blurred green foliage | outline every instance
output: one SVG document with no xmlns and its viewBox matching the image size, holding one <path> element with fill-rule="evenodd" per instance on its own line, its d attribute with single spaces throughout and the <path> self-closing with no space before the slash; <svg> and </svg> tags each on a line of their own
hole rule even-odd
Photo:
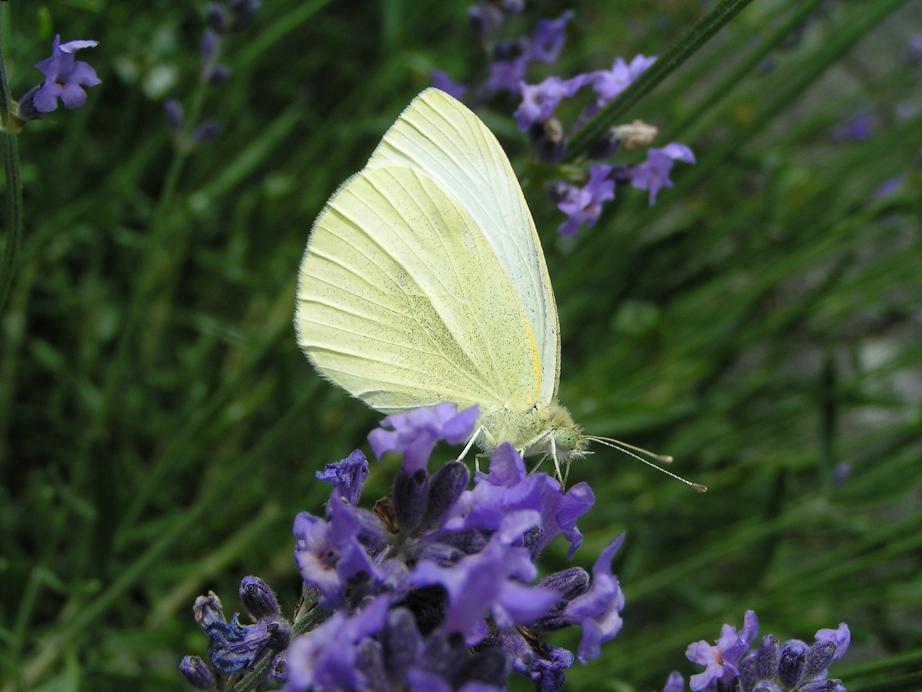
<svg viewBox="0 0 922 692">
<path fill-rule="evenodd" d="M 15 96 L 34 84 L 54 33 L 101 42 L 85 55 L 105 81 L 80 111 L 54 113 L 21 136 L 26 215 L 24 241 L 10 299 L 0 322 L 0 677 L 13 689 L 179 689 L 178 659 L 205 646 L 189 614 L 192 598 L 211 587 L 232 602 L 240 576 L 258 572 L 292 608 L 299 592 L 289 528 L 297 510 L 317 511 L 325 492 L 312 473 L 362 444 L 377 415 L 321 382 L 295 347 L 291 323 L 296 270 L 311 221 L 336 185 L 361 166 L 377 139 L 438 66 L 465 81 L 485 68 L 467 32 L 464 2 L 266 0 L 255 25 L 225 54 L 234 77 L 204 94 L 203 111 L 226 125 L 220 138 L 184 156 L 175 154 L 161 111 L 164 97 L 195 98 L 203 2 L 3 2 L 5 55 Z M 525 191 L 541 232 L 560 308 L 563 345 L 561 399 L 587 429 L 675 454 L 677 471 L 711 486 L 703 496 L 608 451 L 573 469 L 572 479 L 592 481 L 599 503 L 585 519 L 584 565 L 616 531 L 629 533 L 617 567 L 628 600 L 625 629 L 594 664 L 571 672 L 571 689 L 649 690 L 661 685 L 671 668 L 691 673 L 684 646 L 757 609 L 766 632 L 809 639 L 817 628 L 850 623 L 854 648 L 835 670 L 853 690 L 922 688 L 922 470 L 922 317 L 919 64 L 906 64 L 905 46 L 922 28 L 922 7 L 898 0 L 796 3 L 757 0 L 632 112 L 695 149 L 700 163 L 681 171 L 653 208 L 639 192 L 624 190 L 594 229 L 567 243 L 554 237 L 559 215 L 547 199 L 510 114 L 516 104 L 500 100 L 482 113 L 530 181 Z M 576 14 L 561 62 L 545 74 L 606 67 L 615 55 L 662 54 L 711 4 L 689 0 L 573 2 Z M 832 143 L 829 131 L 861 110 L 872 113 L 878 127 L 866 142 Z M 365 497 L 383 496 L 391 469 L 375 468 Z M 545 1 L 534 12 L 553 16 L 569 4 Z M 895 175 L 902 183 L 888 196 L 874 192 Z"/>
</svg>

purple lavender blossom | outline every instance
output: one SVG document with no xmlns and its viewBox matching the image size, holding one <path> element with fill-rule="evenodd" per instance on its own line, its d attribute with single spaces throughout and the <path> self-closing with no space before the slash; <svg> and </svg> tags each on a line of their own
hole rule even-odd
<svg viewBox="0 0 922 692">
<path fill-rule="evenodd" d="M 304 512 L 296 515 L 293 532 L 296 539 L 295 558 L 305 583 L 318 589 L 320 593 L 322 606 L 337 607 L 361 597 L 362 593 L 353 593 L 371 580 L 380 580 L 383 575 L 366 550 L 359 538 L 364 527 L 360 519 L 335 491 L 328 504 L 329 522 Z"/>
<path fill-rule="evenodd" d="M 489 74 L 484 88 L 486 93 L 490 95 L 506 92 L 518 95 L 520 86 L 525 77 L 529 62 L 529 58 L 526 53 L 513 59 L 496 61 L 492 62 L 489 69 Z"/>
<path fill-rule="evenodd" d="M 192 138 L 196 143 L 204 143 L 213 140 L 220 133 L 223 128 L 222 124 L 218 121 L 214 119 L 208 119 L 195 129 Z"/>
<path fill-rule="evenodd" d="M 251 616 L 257 620 L 280 616 L 280 607 L 276 595 L 268 585 L 260 578 L 252 575 L 243 578 L 239 588 L 239 595 L 242 602 Z"/>
<path fill-rule="evenodd" d="M 481 2 L 468 8 L 468 19 L 472 30 L 476 37 L 483 39 L 492 36 L 500 27 L 503 21 L 504 17 L 501 9 L 490 3 L 486 2 Z"/>
<path fill-rule="evenodd" d="M 628 63 L 618 56 L 610 69 L 596 71 L 588 75 L 597 97 L 593 109 L 593 113 L 611 102 L 656 61 L 656 56 L 647 57 L 639 53 Z"/>
<path fill-rule="evenodd" d="M 831 642 L 835 644 L 835 651 L 833 660 L 837 660 L 842 658 L 850 645 L 851 639 L 850 631 L 848 627 L 845 623 L 842 623 L 835 629 L 826 628 L 818 630 L 815 634 L 815 638 L 817 642 Z"/>
<path fill-rule="evenodd" d="M 478 406 L 474 406 L 459 412 L 455 404 L 446 402 L 435 406 L 416 409 L 406 413 L 394 414 L 385 418 L 380 427 L 369 434 L 368 438 L 376 457 L 380 460 L 385 453 L 395 451 L 404 454 L 403 466 L 410 474 L 424 467 L 438 440 L 444 440 L 452 444 L 464 443 L 470 436 L 479 414 Z"/>
<path fill-rule="evenodd" d="M 871 196 L 872 199 L 877 200 L 885 199 L 899 191 L 905 184 L 908 177 L 904 172 L 890 177 L 883 181 L 874 191 Z M 844 464 L 848 464 L 848 462 L 841 462 L 836 468 L 834 475 L 834 479 L 843 476 L 847 477 L 851 470 L 851 466 L 848 465 L 847 473 L 843 474 L 839 472 L 840 468 Z"/>
<path fill-rule="evenodd" d="M 545 474 L 528 474 L 522 458 L 510 444 L 502 444 L 492 455 L 488 474 L 480 474 L 474 489 L 462 495 L 444 523 L 444 532 L 480 530 L 498 531 L 508 515 L 524 510 L 536 512 L 542 518 L 537 530 L 531 537 L 533 552 L 537 554 L 561 533 L 570 543 L 570 558 L 583 541 L 576 525 L 576 520 L 593 506 L 594 497 L 587 483 L 578 483 L 564 493 L 558 481 Z"/>
<path fill-rule="evenodd" d="M 621 534 L 601 552 L 593 567 L 593 579 L 589 591 L 575 598 L 567 605 L 562 614 L 562 620 L 581 626 L 583 634 L 578 650 L 578 658 L 583 664 L 600 656 L 600 645 L 614 638 L 620 630 L 623 624 L 620 613 L 626 603 L 617 578 L 611 572 L 611 562 L 615 554 L 624 542 L 624 534 Z"/>
<path fill-rule="evenodd" d="M 316 478 L 329 483 L 337 489 L 341 497 L 353 505 L 357 505 L 361 495 L 364 483 L 368 476 L 369 466 L 364 453 L 359 450 L 354 450 L 349 456 L 333 464 L 328 464 L 321 470 L 315 473 Z"/>
<path fill-rule="evenodd" d="M 866 141 L 873 136 L 875 128 L 875 119 L 872 113 L 865 111 L 853 116 L 833 130 L 830 135 L 832 141 L 838 143 L 861 142 Z"/>
<path fill-rule="evenodd" d="M 20 102 L 20 114 L 27 118 L 33 113 L 47 113 L 58 109 L 58 99 L 65 108 L 74 109 L 83 105 L 87 97 L 84 87 L 90 87 L 102 84 L 94 69 L 88 63 L 75 59 L 75 53 L 80 50 L 98 45 L 98 41 L 86 40 L 77 40 L 61 43 L 58 34 L 53 40 L 52 55 L 34 66 L 43 73 L 45 80 L 42 85 L 30 91 Z"/>
<path fill-rule="evenodd" d="M 529 53 L 531 58 L 541 63 L 552 63 L 557 60 L 564 45 L 566 28 L 574 13 L 571 9 L 554 19 L 543 19 L 539 21 L 529 46 Z"/>
<path fill-rule="evenodd" d="M 573 97 L 579 89 L 586 85 L 587 81 L 586 75 L 580 75 L 571 79 L 563 80 L 554 76 L 549 77 L 537 84 L 529 85 L 523 82 L 518 85 L 522 100 L 514 114 L 521 130 L 527 130 L 537 122 L 546 122 L 551 119 L 563 99 Z"/>
<path fill-rule="evenodd" d="M 439 69 L 432 69 L 430 73 L 431 77 L 431 85 L 445 92 L 459 100 L 463 99 L 468 90 L 467 86 L 456 82 L 444 71 Z"/>
<path fill-rule="evenodd" d="M 615 182 L 610 178 L 613 168 L 605 164 L 596 164 L 590 167 L 588 183 L 584 187 L 578 187 L 567 184 L 562 184 L 557 191 L 557 207 L 568 216 L 567 220 L 559 226 L 558 231 L 561 235 L 575 235 L 582 226 L 592 228 L 600 216 L 604 203 L 615 198 Z"/>
<path fill-rule="evenodd" d="M 185 656 L 182 660 L 179 667 L 181 673 L 192 686 L 200 690 L 213 690 L 216 686 L 216 679 L 212 671 L 202 659 L 198 656 Z"/>
<path fill-rule="evenodd" d="M 720 637 L 713 645 L 703 640 L 690 644 L 686 651 L 687 658 L 692 662 L 706 666 L 705 671 L 692 676 L 689 681 L 690 689 L 694 692 L 705 689 L 713 682 L 731 683 L 739 674 L 737 664 L 748 649 L 750 644 L 758 633 L 759 627 L 758 619 L 754 611 L 748 609 L 744 616 L 744 625 L 741 631 L 726 623 L 722 628 Z"/>
<path fill-rule="evenodd" d="M 683 677 L 677 670 L 670 673 L 662 692 L 684 692 L 685 688 L 685 682 Z"/>
<path fill-rule="evenodd" d="M 538 22 L 534 34 L 529 38 L 523 38 L 509 45 L 514 46 L 514 50 L 499 49 L 490 66 L 487 80 L 484 86 L 484 93 L 489 96 L 504 92 L 519 94 L 529 66 L 533 62 L 550 63 L 556 61 L 564 44 L 566 27 L 573 15 L 572 11 L 567 11 L 555 19 L 545 19 Z M 494 33 L 501 23 L 490 18 L 489 11 L 485 15 L 482 6 L 476 6 L 468 12 L 474 12 L 478 20 L 471 23 L 485 26 L 484 33 Z M 488 5 L 491 12 L 499 12 L 495 7 Z"/>
<path fill-rule="evenodd" d="M 388 596 L 381 596 L 371 602 L 362 610 L 352 616 L 336 613 L 314 630 L 295 639 L 288 650 L 288 682 L 290 690 L 325 689 L 369 689 L 364 672 L 357 664 L 358 644 L 379 632 L 385 625 L 390 602 Z"/>
<path fill-rule="evenodd" d="M 633 167 L 631 171 L 631 184 L 634 188 L 649 191 L 649 202 L 651 207 L 655 202 L 660 189 L 673 187 L 673 183 L 669 176 L 675 160 L 687 163 L 696 163 L 695 155 L 690 148 L 684 145 L 676 143 L 670 143 L 666 147 L 649 149 L 646 161 Z"/>
<path fill-rule="evenodd" d="M 922 57 L 922 32 L 911 37 L 907 47 L 907 56 L 909 60 L 916 60 Z"/>
<path fill-rule="evenodd" d="M 165 102 L 164 107 L 165 116 L 169 127 L 172 132 L 177 133 L 182 129 L 184 122 L 183 106 L 176 99 L 170 99 Z"/>
</svg>

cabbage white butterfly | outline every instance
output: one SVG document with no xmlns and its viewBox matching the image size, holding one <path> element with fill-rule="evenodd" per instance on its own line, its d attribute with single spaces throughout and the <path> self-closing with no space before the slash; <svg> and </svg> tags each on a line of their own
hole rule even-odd
<svg viewBox="0 0 922 692">
<path fill-rule="evenodd" d="M 525 454 L 552 458 L 559 477 L 561 465 L 586 455 L 589 440 L 615 447 L 635 457 L 626 447 L 664 461 L 669 460 L 612 439 L 586 436 L 556 399 L 559 381 L 560 343 L 557 309 L 538 234 L 522 192 L 505 153 L 489 129 L 466 106 L 440 90 L 429 88 L 417 96 L 389 129 L 363 169 L 340 186 L 316 219 L 300 267 L 295 324 L 298 343 L 321 375 L 384 414 L 452 400 L 460 406 L 480 405 L 478 428 L 462 455 L 476 442 L 487 453 L 506 441 Z"/>
</svg>

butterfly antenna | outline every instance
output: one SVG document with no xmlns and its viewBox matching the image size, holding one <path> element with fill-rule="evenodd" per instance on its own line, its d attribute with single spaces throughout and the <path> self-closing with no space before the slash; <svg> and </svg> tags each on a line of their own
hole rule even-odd
<svg viewBox="0 0 922 692">
<path fill-rule="evenodd" d="M 661 463 L 669 464 L 673 463 L 674 459 L 671 455 L 658 454 L 637 446 L 628 443 L 623 441 L 612 438 L 599 436 L 592 436 L 588 439 L 591 439 L 602 442 L 608 442 L 623 448 L 631 450 Z"/>
<path fill-rule="evenodd" d="M 607 438 L 588 436 L 587 439 L 594 441 L 622 452 L 647 465 L 693 488 L 696 492 L 703 493 L 707 491 L 707 486 L 699 483 L 692 482 L 657 465 L 639 455 L 629 450 L 632 449 L 640 449 L 628 445 L 624 445 L 616 443 Z M 647 452 L 649 454 L 655 457 L 660 456 Z"/>
</svg>

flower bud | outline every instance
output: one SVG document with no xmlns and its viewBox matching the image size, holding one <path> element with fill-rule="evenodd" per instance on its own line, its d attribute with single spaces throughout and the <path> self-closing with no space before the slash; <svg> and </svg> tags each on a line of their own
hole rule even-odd
<svg viewBox="0 0 922 692">
<path fill-rule="evenodd" d="M 280 608 L 277 599 L 271 588 L 261 579 L 255 576 L 247 576 L 241 581 L 239 592 L 241 600 L 249 613 L 257 620 L 280 615 Z"/>
<path fill-rule="evenodd" d="M 804 676 L 808 678 L 812 678 L 824 673 L 833 660 L 836 652 L 836 643 L 833 641 L 822 641 L 814 644 L 806 653 L 805 657 Z"/>
<path fill-rule="evenodd" d="M 771 635 L 766 635 L 763 639 L 756 653 L 756 671 L 758 678 L 762 679 L 771 678 L 774 674 L 777 668 L 779 653 L 778 643 L 775 637 Z"/>
<path fill-rule="evenodd" d="M 542 588 L 550 589 L 559 593 L 564 600 L 569 601 L 585 593 L 589 589 L 590 581 L 590 576 L 583 568 L 577 567 L 573 567 L 550 574 L 541 581 L 538 586 Z"/>
<path fill-rule="evenodd" d="M 472 5 L 468 10 L 468 16 L 471 29 L 475 36 L 480 39 L 490 36 L 498 29 L 503 20 L 502 12 L 493 5 Z"/>
<path fill-rule="evenodd" d="M 462 462 L 452 461 L 445 465 L 435 474 L 430 482 L 426 509 L 422 524 L 424 529 L 436 524 L 458 499 L 468 484 L 470 475 L 468 469 Z"/>
<path fill-rule="evenodd" d="M 227 81 L 228 81 L 231 75 L 231 71 L 229 67 L 222 64 L 218 64 L 204 71 L 204 75 L 205 81 L 210 85 L 218 85 Z"/>
<path fill-rule="evenodd" d="M 200 57 L 203 64 L 207 65 L 216 57 L 220 44 L 220 38 L 216 32 L 210 29 L 206 29 L 203 33 L 200 45 Z"/>
<path fill-rule="evenodd" d="M 182 128 L 184 119 L 182 106 L 176 99 L 170 99 L 165 102 L 164 107 L 165 115 L 168 126 L 172 132 L 176 133 Z"/>
<path fill-rule="evenodd" d="M 205 19 L 206 25 L 215 32 L 222 33 L 228 30 L 228 19 L 227 14 L 223 6 L 217 2 L 209 2 L 206 9 Z"/>
<path fill-rule="evenodd" d="M 772 680 L 761 680 L 752 688 L 752 692 L 786 692 Z"/>
<path fill-rule="evenodd" d="M 413 614 L 407 608 L 395 608 L 388 613 L 386 634 L 384 640 L 384 652 L 388 667 L 392 673 L 401 674 L 416 661 L 421 640 Z"/>
<path fill-rule="evenodd" d="M 528 42 L 524 39 L 512 41 L 501 41 L 496 44 L 493 50 L 493 56 L 494 60 L 506 61 L 515 59 L 522 55 L 528 47 Z"/>
<path fill-rule="evenodd" d="M 757 656 L 755 652 L 749 652 L 744 657 L 738 666 L 740 675 L 739 679 L 742 689 L 751 690 L 755 685 L 758 679 L 757 674 Z"/>
<path fill-rule="evenodd" d="M 191 685 L 197 689 L 202 690 L 214 690 L 217 683 L 214 675 L 211 670 L 199 656 L 185 656 L 180 663 L 179 669 L 182 674 Z"/>
<path fill-rule="evenodd" d="M 827 680 L 817 680 L 805 683 L 797 688 L 797 692 L 846 692 L 846 688 L 839 679 L 829 679 Z"/>
<path fill-rule="evenodd" d="M 408 473 L 402 466 L 396 477 L 392 493 L 394 509 L 400 532 L 406 535 L 411 535 L 417 530 L 426 508 L 429 487 L 427 474 L 425 469 L 419 469 L 412 473 Z"/>
<path fill-rule="evenodd" d="M 778 666 L 778 676 L 783 685 L 791 688 L 795 687 L 800 679 L 805 663 L 805 655 L 808 647 L 805 643 L 798 640 L 789 640 L 783 645 Z"/>
<path fill-rule="evenodd" d="M 545 163 L 557 163 L 562 159 L 565 145 L 565 140 L 563 128 L 559 120 L 554 117 L 544 122 L 536 120 L 528 129 L 530 139 L 538 154 L 541 161 Z"/>
<path fill-rule="evenodd" d="M 198 143 L 204 143 L 213 139 L 221 132 L 222 127 L 221 123 L 213 119 L 207 120 L 198 127 L 193 134 L 193 140 Z"/>
<path fill-rule="evenodd" d="M 270 678 L 275 682 L 280 684 L 288 682 L 287 649 L 286 651 L 282 651 L 277 654 L 270 665 Z"/>
<path fill-rule="evenodd" d="M 221 602 L 217 595 L 210 590 L 207 595 L 203 595 L 196 598 L 193 607 L 193 613 L 195 620 L 203 631 L 207 634 L 209 630 L 214 624 L 218 623 L 222 624 L 226 622 Z"/>
</svg>

